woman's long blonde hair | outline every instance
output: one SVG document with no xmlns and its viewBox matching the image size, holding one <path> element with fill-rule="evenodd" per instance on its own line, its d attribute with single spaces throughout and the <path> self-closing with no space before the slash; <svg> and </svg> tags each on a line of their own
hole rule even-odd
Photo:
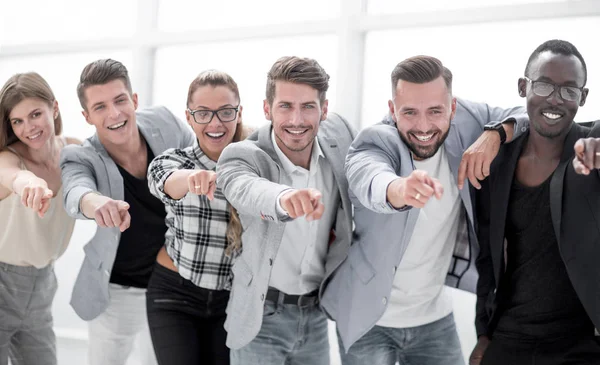
<svg viewBox="0 0 600 365">
<path fill-rule="evenodd" d="M 239 103 L 241 101 L 237 84 L 230 75 L 224 72 L 216 70 L 206 70 L 199 74 L 191 83 L 189 87 L 187 102 L 189 108 L 192 96 L 197 89 L 204 86 L 224 86 L 230 89 L 235 95 Z M 229 220 L 226 233 L 227 245 L 225 252 L 228 256 L 237 255 L 241 250 L 241 237 L 243 230 L 239 215 L 236 209 L 229 204 Z M 237 142 L 246 138 L 249 133 L 244 126 L 242 121 L 237 126 L 232 142 Z"/>
</svg>

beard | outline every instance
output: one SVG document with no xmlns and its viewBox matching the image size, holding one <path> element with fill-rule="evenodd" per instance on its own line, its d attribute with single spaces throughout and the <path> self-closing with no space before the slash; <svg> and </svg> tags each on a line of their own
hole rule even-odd
<svg viewBox="0 0 600 365">
<path fill-rule="evenodd" d="M 430 158 L 435 155 L 446 139 L 448 137 L 450 128 L 443 134 L 441 134 L 441 130 L 438 130 L 437 135 L 439 136 L 437 141 L 434 145 L 428 146 L 422 146 L 417 143 L 410 141 L 409 136 L 399 132 L 400 137 L 407 146 L 412 153 L 414 157 L 419 160 L 422 160 Z"/>
</svg>

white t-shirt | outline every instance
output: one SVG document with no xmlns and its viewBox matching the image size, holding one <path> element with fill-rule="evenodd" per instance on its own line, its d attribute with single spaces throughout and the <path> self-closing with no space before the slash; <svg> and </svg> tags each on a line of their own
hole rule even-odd
<svg viewBox="0 0 600 365">
<path fill-rule="evenodd" d="M 439 180 L 444 188 L 444 192 L 440 201 L 433 196 L 420 211 L 412 236 L 395 275 L 393 286 L 386 310 L 376 325 L 387 327 L 400 328 L 420 326 L 439 320 L 452 312 L 452 298 L 444 284 L 456 242 L 460 212 L 462 204 L 455 179 L 451 172 L 445 150 L 443 145 L 435 155 L 424 161 L 414 161 L 415 169 L 427 171 L 428 175 Z"/>
</svg>

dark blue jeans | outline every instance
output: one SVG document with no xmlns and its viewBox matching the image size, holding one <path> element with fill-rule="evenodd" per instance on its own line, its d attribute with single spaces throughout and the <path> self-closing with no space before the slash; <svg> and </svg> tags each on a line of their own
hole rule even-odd
<svg viewBox="0 0 600 365">
<path fill-rule="evenodd" d="M 343 346 L 340 340 L 340 352 L 343 365 L 393 365 L 397 362 L 401 365 L 464 365 L 464 359 L 453 316 L 451 314 L 439 320 L 422 326 L 407 328 L 394 328 L 375 326 L 360 339 L 351 346 L 347 354 L 343 350 Z"/>
<path fill-rule="evenodd" d="M 192 365 L 203 364 L 228 365 L 230 361 L 229 349 L 225 346 L 226 338 L 226 332 L 223 326 L 226 317 L 225 310 L 229 297 L 229 291 L 218 291 L 205 289 L 197 286 L 190 281 L 182 278 L 178 273 L 156 264 L 148 285 L 147 296 L 147 313 L 151 336 L 157 359 L 160 365 Z"/>
</svg>

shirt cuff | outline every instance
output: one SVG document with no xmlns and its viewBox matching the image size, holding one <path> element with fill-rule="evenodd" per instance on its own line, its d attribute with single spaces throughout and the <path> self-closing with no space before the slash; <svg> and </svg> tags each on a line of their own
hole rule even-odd
<svg viewBox="0 0 600 365">
<path fill-rule="evenodd" d="M 279 193 L 276 199 L 276 213 L 281 217 L 288 217 L 289 215 L 282 207 L 280 203 L 280 198 L 286 193 L 292 190 L 296 190 L 292 188 L 289 188 L 284 190 Z"/>
</svg>

